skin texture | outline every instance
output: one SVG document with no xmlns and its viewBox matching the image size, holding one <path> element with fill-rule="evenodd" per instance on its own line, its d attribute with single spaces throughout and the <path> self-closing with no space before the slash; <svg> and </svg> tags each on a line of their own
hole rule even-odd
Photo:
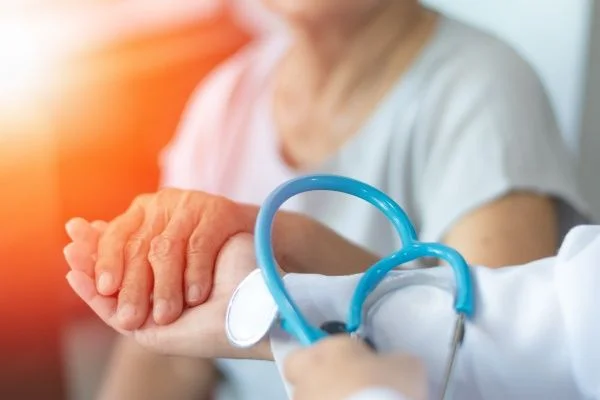
<svg viewBox="0 0 600 400">
<path fill-rule="evenodd" d="M 543 258 L 554 255 L 558 244 L 558 233 L 557 220 L 554 201 L 546 197 L 530 193 L 513 193 L 488 204 L 466 215 L 453 226 L 444 239 L 447 244 L 459 250 L 471 264 L 482 265 L 493 267 L 524 264 L 533 260 Z"/>
</svg>

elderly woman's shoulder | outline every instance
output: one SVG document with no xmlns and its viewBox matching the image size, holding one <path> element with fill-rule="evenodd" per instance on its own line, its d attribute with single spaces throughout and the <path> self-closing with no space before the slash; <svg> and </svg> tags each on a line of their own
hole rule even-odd
<svg viewBox="0 0 600 400">
<path fill-rule="evenodd" d="M 442 17 L 436 39 L 433 46 L 437 48 L 437 64 L 450 72 L 459 73 L 470 80 L 487 80 L 491 79 L 503 81 L 527 81 L 533 83 L 539 83 L 538 76 L 534 69 L 519 51 L 493 34 L 448 17 Z"/>
</svg>

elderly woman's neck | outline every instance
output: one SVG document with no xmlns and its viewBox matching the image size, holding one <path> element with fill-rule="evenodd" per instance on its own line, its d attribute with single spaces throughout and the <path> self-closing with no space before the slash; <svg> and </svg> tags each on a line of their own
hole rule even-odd
<svg viewBox="0 0 600 400">
<path fill-rule="evenodd" d="M 352 21 L 346 20 L 341 24 L 329 23 L 319 26 L 294 26 L 296 41 L 290 56 L 292 76 L 303 76 L 303 89 L 317 96 L 334 97 L 343 97 L 350 94 L 363 84 L 369 84 L 371 79 L 383 73 L 392 64 L 402 64 L 402 58 L 413 58 L 415 52 L 410 50 L 424 40 L 418 33 L 425 24 L 432 19 L 432 13 L 426 10 L 416 2 L 391 0 L 384 3 L 369 14 Z"/>
</svg>

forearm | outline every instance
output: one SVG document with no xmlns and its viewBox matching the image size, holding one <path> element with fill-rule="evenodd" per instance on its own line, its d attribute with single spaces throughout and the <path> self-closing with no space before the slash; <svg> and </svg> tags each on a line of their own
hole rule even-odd
<svg viewBox="0 0 600 400">
<path fill-rule="evenodd" d="M 282 241 L 285 241 L 286 246 L 282 248 L 282 268 L 288 272 L 303 273 L 312 273 L 326 275 L 349 275 L 364 272 L 366 268 L 375 263 L 378 257 L 357 245 L 345 239 L 332 230 L 308 218 L 298 218 L 298 220 L 290 220 L 290 226 L 286 227 L 286 231 L 281 232 Z M 294 232 L 292 237 L 285 238 L 287 232 Z"/>
<path fill-rule="evenodd" d="M 325 275 L 348 275 L 362 272 L 378 260 L 377 256 L 349 241 L 322 224 L 310 218 L 297 213 L 285 212 L 279 212 L 273 224 L 273 246 L 276 258 L 281 267 L 287 272 L 304 273 L 313 273 Z M 243 205 L 249 233 L 253 231 L 259 207 Z"/>
<path fill-rule="evenodd" d="M 164 356 L 147 350 L 127 338 L 120 338 L 115 348 L 113 358 L 109 366 L 99 398 L 100 400 L 143 399 L 168 399 L 210 400 L 219 378 L 218 372 L 211 361 L 203 359 L 195 359 Z"/>
<path fill-rule="evenodd" d="M 471 265 L 482 265 L 493 268 L 524 264 L 539 259 L 555 255 L 558 245 L 558 224 L 554 201 L 547 197 L 524 193 L 513 193 L 495 201 L 472 212 L 457 222 L 447 234 L 443 241 L 460 252 Z"/>
</svg>

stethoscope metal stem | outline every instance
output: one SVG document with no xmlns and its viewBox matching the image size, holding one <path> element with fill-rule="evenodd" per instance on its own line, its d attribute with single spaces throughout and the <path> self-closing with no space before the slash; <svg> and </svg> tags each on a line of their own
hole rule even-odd
<svg viewBox="0 0 600 400">
<path fill-rule="evenodd" d="M 442 387 L 440 399 L 445 400 L 448 392 L 449 383 L 452 375 L 458 351 L 463 342 L 465 330 L 465 315 L 461 313 L 457 315 L 454 329 L 452 342 L 450 348 L 450 353 L 447 360 L 447 363 L 442 383 Z"/>
</svg>

